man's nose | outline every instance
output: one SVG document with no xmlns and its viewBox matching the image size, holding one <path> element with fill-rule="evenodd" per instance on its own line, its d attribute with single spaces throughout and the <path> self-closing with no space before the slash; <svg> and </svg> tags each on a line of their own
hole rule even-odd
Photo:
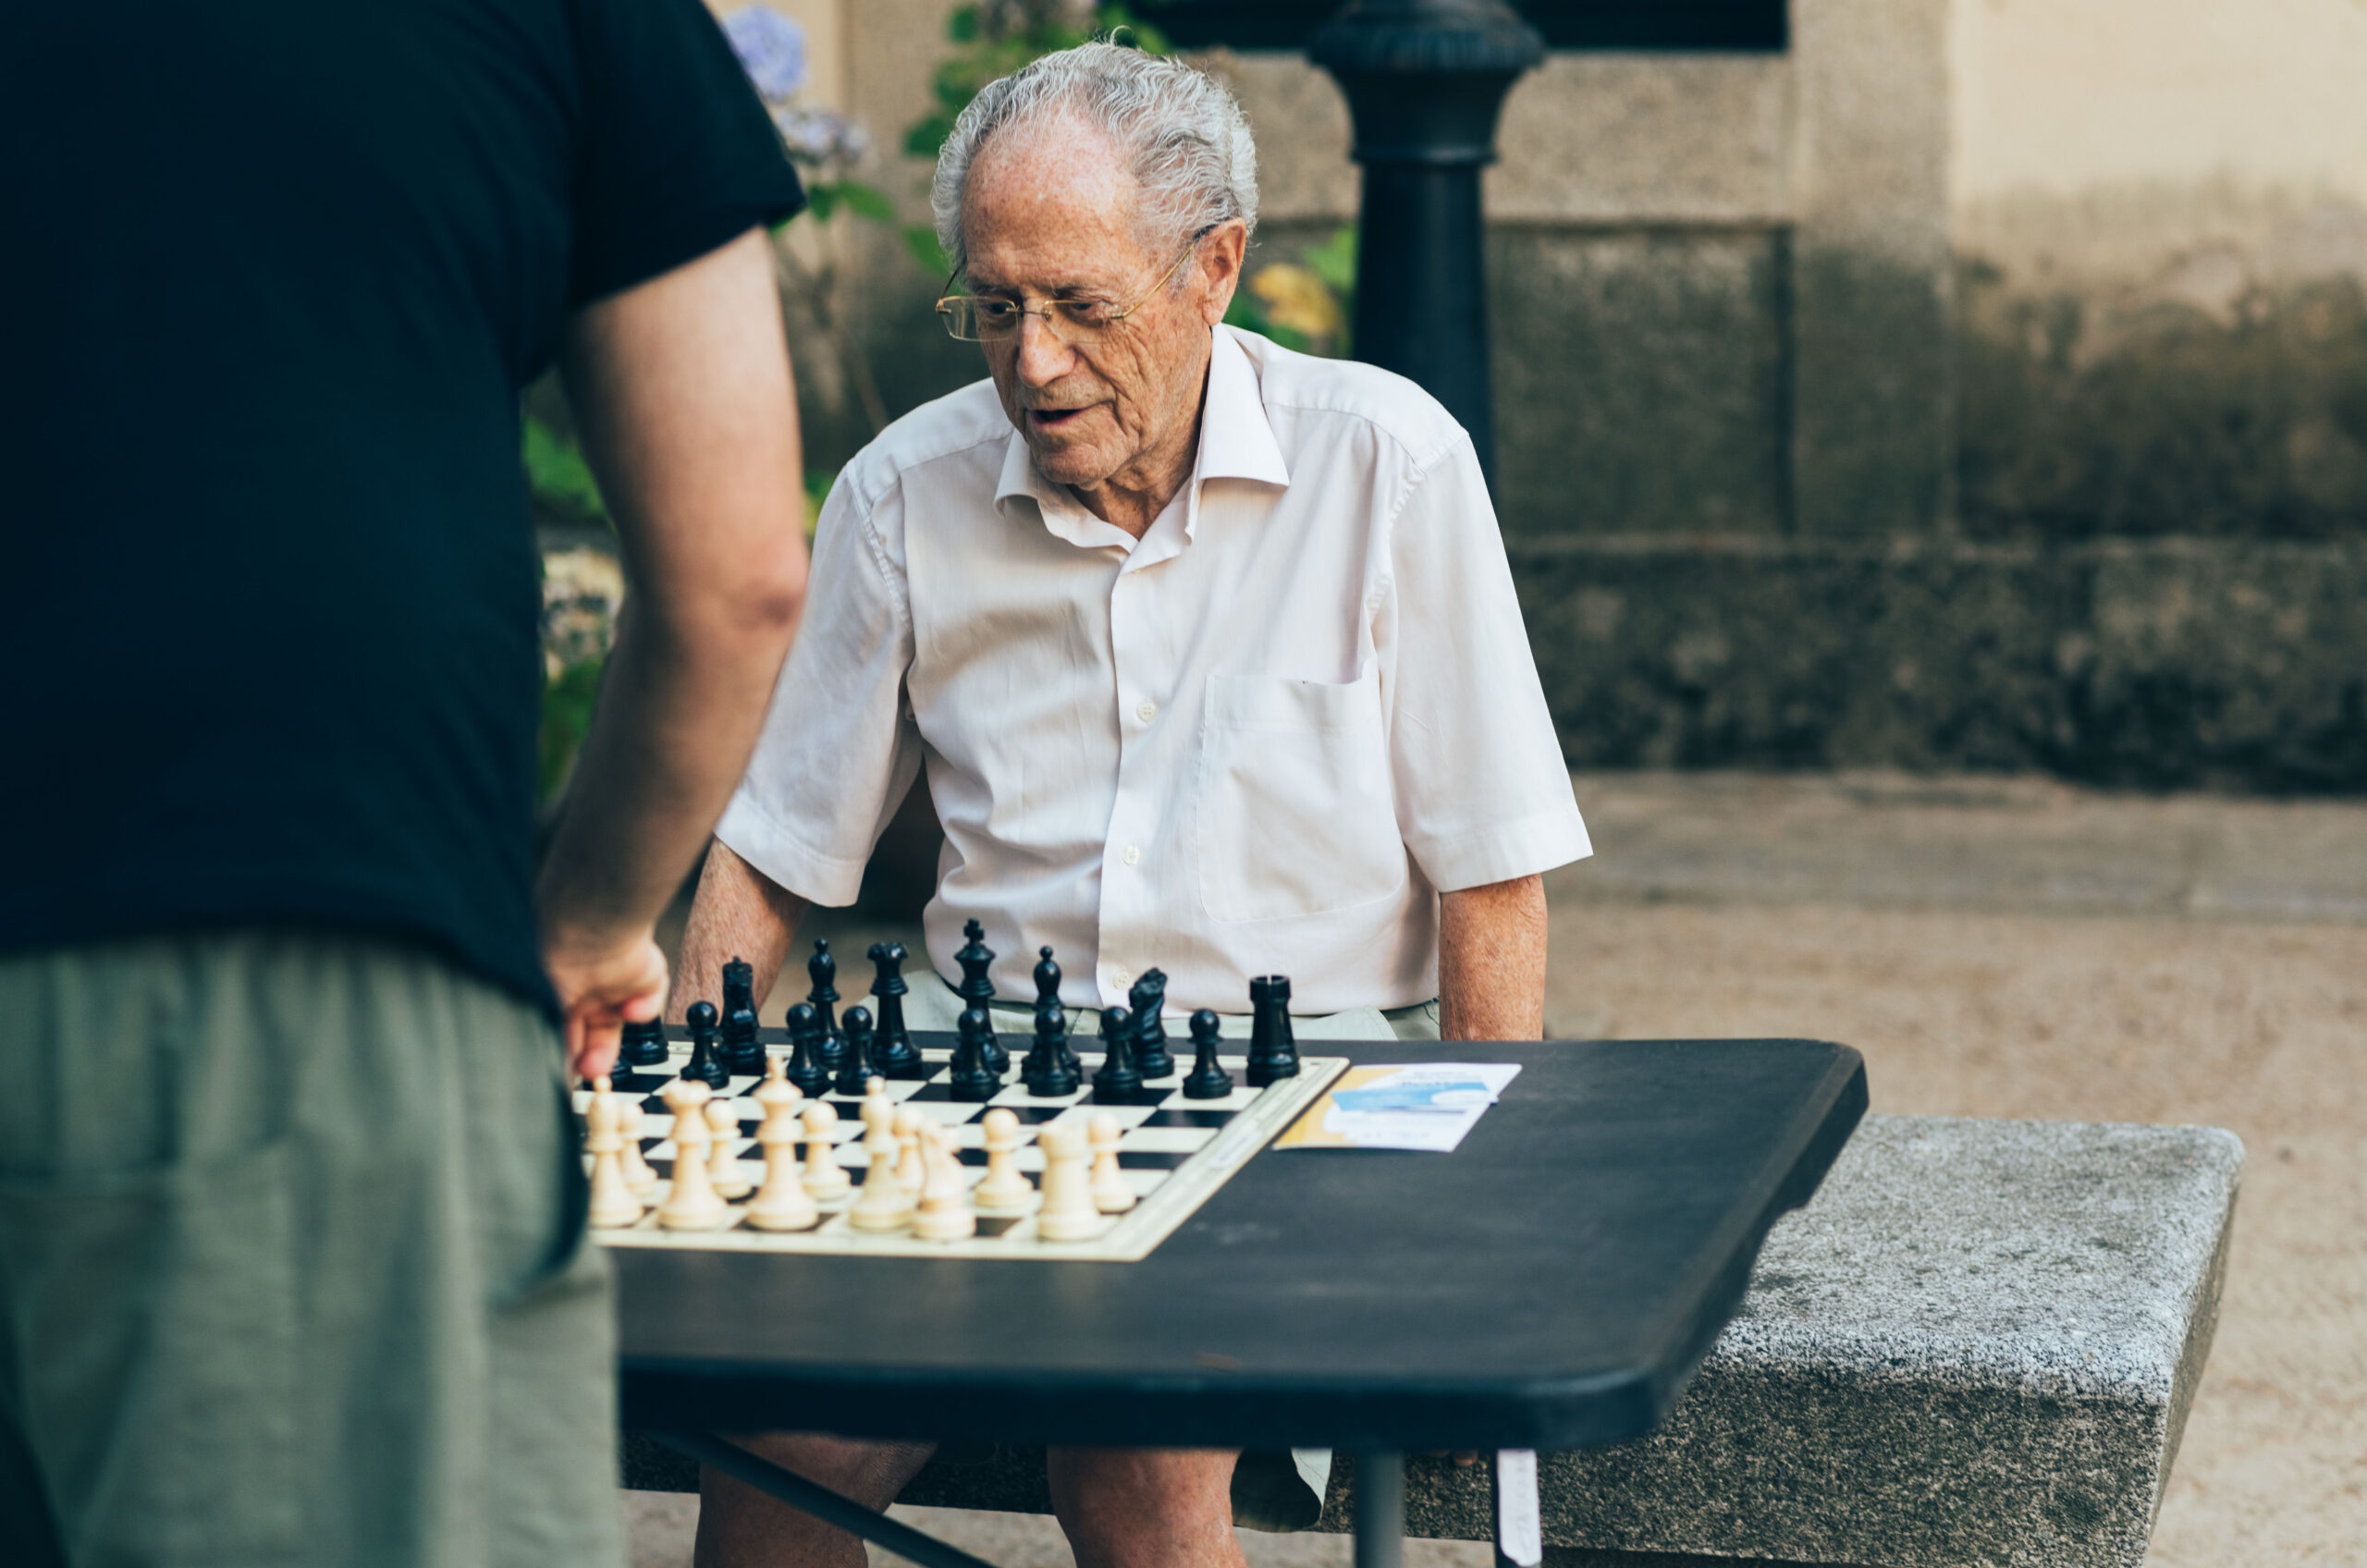
<svg viewBox="0 0 2367 1568">
<path fill-rule="evenodd" d="M 1018 368 L 1022 380 L 1032 386 L 1049 385 L 1069 371 L 1073 352 L 1068 344 L 1063 343 L 1041 315 L 1032 312 L 1021 319 Z"/>
</svg>

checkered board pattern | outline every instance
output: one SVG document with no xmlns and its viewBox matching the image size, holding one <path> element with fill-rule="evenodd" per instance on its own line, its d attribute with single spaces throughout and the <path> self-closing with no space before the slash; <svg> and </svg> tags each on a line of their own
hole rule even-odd
<svg viewBox="0 0 2367 1568">
<path fill-rule="evenodd" d="M 1012 1109 L 1028 1133 L 1053 1121 L 1081 1119 L 1104 1110 L 1122 1123 L 1119 1166 L 1140 1200 L 1132 1210 L 1110 1218 L 1101 1235 L 1079 1243 L 1050 1243 L 1036 1238 L 1032 1217 L 979 1213 L 976 1237 L 954 1243 L 926 1243 L 907 1232 L 878 1234 L 854 1231 L 844 1219 L 865 1174 L 858 1097 L 825 1096 L 839 1114 L 834 1152 L 856 1185 L 847 1198 L 822 1205 L 822 1223 L 803 1232 L 767 1232 L 736 1218 L 721 1231 L 668 1231 L 656 1223 L 674 1155 L 670 1113 L 654 1091 L 645 1095 L 641 1142 L 645 1158 L 662 1178 L 643 1219 L 631 1228 L 595 1230 L 595 1238 L 610 1246 L 887 1256 L 1035 1258 L 1071 1261 L 1134 1261 L 1144 1257 L 1306 1109 L 1350 1065 L 1345 1059 L 1301 1056 L 1299 1074 L 1259 1090 L 1247 1088 L 1245 1058 L 1219 1057 L 1236 1083 L 1233 1094 L 1220 1099 L 1191 1100 L 1181 1093 L 1182 1076 L 1192 1067 L 1188 1043 L 1179 1041 L 1176 1074 L 1147 1083 L 1130 1104 L 1096 1105 L 1090 1085 L 1100 1054 L 1079 1049 L 1086 1086 L 1073 1096 L 1036 1098 L 1018 1080 L 1018 1065 L 1031 1041 L 1015 1035 L 1003 1042 L 1013 1057 L 1005 1089 L 987 1104 L 953 1100 L 944 1082 L 951 1057 L 952 1035 L 914 1032 L 927 1076 L 886 1084 L 891 1101 L 911 1104 L 932 1121 L 952 1127 L 960 1158 L 976 1178 L 987 1162 L 980 1118 L 996 1105 Z M 738 1109 L 743 1135 L 735 1149 L 751 1182 L 762 1182 L 762 1150 L 754 1138 L 763 1109 L 749 1095 L 762 1080 L 735 1075 L 723 1093 Z M 637 1070 L 644 1079 L 673 1078 L 690 1056 L 687 1041 L 675 1040 L 669 1063 Z M 1019 1169 L 1040 1183 L 1044 1158 L 1032 1139 L 1014 1156 Z M 779 1029 L 762 1031 L 769 1056 L 787 1056 Z M 589 1091 L 576 1091 L 578 1117 L 589 1107 Z"/>
</svg>

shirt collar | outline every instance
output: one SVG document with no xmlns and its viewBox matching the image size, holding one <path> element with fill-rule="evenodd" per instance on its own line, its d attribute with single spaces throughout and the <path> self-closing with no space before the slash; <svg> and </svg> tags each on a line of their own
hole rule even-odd
<svg viewBox="0 0 2367 1568">
<path fill-rule="evenodd" d="M 1198 487 L 1212 479 L 1239 479 L 1285 487 L 1291 483 L 1288 469 L 1265 409 L 1257 368 L 1232 329 L 1220 325 L 1213 328 L 1198 455 L 1188 484 L 1193 495 L 1186 509 L 1185 537 L 1196 532 Z M 1036 471 L 1023 434 L 1014 427 L 1009 437 L 994 501 L 999 510 L 1014 496 L 1035 499 L 1049 530 L 1075 545 L 1096 546 L 1116 544 L 1130 548 L 1137 542 L 1084 508 L 1065 487 L 1048 481 Z"/>
</svg>

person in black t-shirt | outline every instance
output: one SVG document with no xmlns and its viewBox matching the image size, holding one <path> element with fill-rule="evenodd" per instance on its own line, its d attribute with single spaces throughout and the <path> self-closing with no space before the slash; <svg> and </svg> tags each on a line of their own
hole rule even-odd
<svg viewBox="0 0 2367 1568">
<path fill-rule="evenodd" d="M 0 18 L 0 1534 L 14 1562 L 595 1563 L 616 1561 L 610 1309 L 583 1214 L 562 1073 L 605 1070 L 623 1018 L 654 1016 L 667 983 L 652 928 L 741 773 L 803 597 L 803 491 L 791 379 L 764 229 L 803 200 L 772 127 L 699 0 L 118 0 L 11 6 Z M 633 591 L 566 809 L 539 872 L 532 851 L 540 667 L 538 559 L 519 462 L 521 387 L 558 362 L 615 519 Z"/>
</svg>

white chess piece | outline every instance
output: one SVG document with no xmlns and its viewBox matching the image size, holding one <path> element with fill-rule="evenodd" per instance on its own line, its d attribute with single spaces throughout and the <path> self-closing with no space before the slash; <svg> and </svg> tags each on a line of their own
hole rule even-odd
<svg viewBox="0 0 2367 1568">
<path fill-rule="evenodd" d="M 766 1112 L 757 1135 L 765 1163 L 765 1182 L 747 1210 L 748 1224 L 766 1231 L 789 1231 L 807 1230 L 818 1223 L 821 1214 L 803 1181 L 795 1149 L 802 1131 L 800 1111 L 803 1096 L 798 1089 L 785 1081 L 783 1058 L 771 1058 L 767 1079 L 752 1095 Z"/>
<path fill-rule="evenodd" d="M 900 1153 L 895 1173 L 909 1200 L 916 1204 L 926 1179 L 926 1167 L 922 1153 L 921 1134 L 925 1122 L 920 1113 L 908 1104 L 896 1107 L 893 1124 Z"/>
<path fill-rule="evenodd" d="M 924 1168 L 924 1185 L 914 1223 L 915 1235 L 924 1240 L 945 1243 L 975 1236 L 977 1222 L 970 1200 L 966 1172 L 953 1151 L 950 1135 L 942 1127 L 924 1126 L 919 1133 L 919 1146 Z"/>
<path fill-rule="evenodd" d="M 803 1182 L 809 1195 L 820 1204 L 844 1199 L 852 1188 L 852 1181 L 837 1160 L 834 1133 L 839 1118 L 833 1107 L 819 1099 L 806 1104 L 802 1114 L 806 1145 L 806 1158 Z"/>
<path fill-rule="evenodd" d="M 1092 1198 L 1084 1129 L 1075 1121 L 1053 1121 L 1040 1130 L 1037 1140 L 1046 1160 L 1041 1190 L 1042 1203 L 1036 1219 L 1036 1233 L 1046 1242 L 1073 1242 L 1088 1240 L 1099 1234 L 1107 1225 Z"/>
<path fill-rule="evenodd" d="M 1033 1204 L 1036 1195 L 1033 1186 L 1017 1168 L 1016 1155 L 1026 1140 L 1016 1115 L 1007 1108 L 989 1109 L 982 1121 L 984 1144 L 987 1156 L 987 1173 L 972 1193 L 973 1201 L 979 1210 L 1003 1213 L 1023 1212 Z"/>
<path fill-rule="evenodd" d="M 714 1192 L 707 1168 L 709 1135 L 703 1109 L 712 1096 L 708 1084 L 695 1080 L 677 1078 L 660 1093 L 672 1113 L 674 1154 L 669 1194 L 658 1212 L 658 1223 L 667 1230 L 695 1231 L 718 1229 L 730 1219 L 730 1207 Z"/>
<path fill-rule="evenodd" d="M 1091 1176 L 1091 1193 L 1096 1207 L 1104 1214 L 1119 1214 L 1134 1208 L 1137 1201 L 1136 1195 L 1125 1181 L 1117 1157 L 1123 1134 L 1115 1118 L 1105 1112 L 1096 1112 L 1088 1119 L 1087 1131 L 1094 1156 Z"/>
<path fill-rule="evenodd" d="M 593 1157 L 588 1222 L 597 1228 L 612 1229 L 632 1226 L 643 1217 L 644 1206 L 628 1186 L 623 1161 L 622 1107 L 607 1076 L 597 1078 L 587 1113 L 587 1148 Z"/>
<path fill-rule="evenodd" d="M 859 1231 L 886 1232 L 902 1229 L 913 1220 L 915 1205 L 902 1183 L 894 1113 L 883 1097 L 876 1107 L 868 1098 L 862 1110 L 867 1127 L 865 1142 L 866 1163 L 862 1190 L 846 1214 L 849 1225 Z"/>
<path fill-rule="evenodd" d="M 742 1133 L 735 1108 L 728 1097 L 712 1098 L 704 1109 L 709 1133 L 709 1180 L 718 1195 L 730 1200 L 744 1197 L 754 1189 L 734 1150 Z"/>
<path fill-rule="evenodd" d="M 646 1117 L 639 1094 L 628 1094 L 620 1096 L 619 1132 L 622 1139 L 621 1158 L 624 1178 L 628 1190 L 645 1204 L 655 1194 L 658 1180 L 656 1172 L 644 1157 L 641 1142 Z"/>
</svg>

